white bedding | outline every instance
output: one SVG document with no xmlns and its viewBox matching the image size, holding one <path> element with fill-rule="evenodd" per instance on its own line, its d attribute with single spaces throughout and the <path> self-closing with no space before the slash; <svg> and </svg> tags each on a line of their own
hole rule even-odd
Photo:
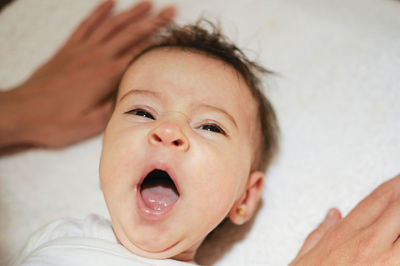
<svg viewBox="0 0 400 266">
<path fill-rule="evenodd" d="M 118 243 L 113 231 L 110 221 L 98 215 L 90 215 L 84 219 L 73 219 L 69 218 L 59 219 L 45 226 L 31 236 L 28 243 L 20 254 L 11 263 L 12 266 L 55 266 L 108 266 L 112 265 L 125 266 L 188 266 L 192 264 L 169 259 L 161 260 L 144 258 L 134 254 Z"/>
<path fill-rule="evenodd" d="M 222 265 L 285 265 L 293 259 L 306 235 L 322 220 L 329 206 L 337 206 L 346 214 L 358 201 L 380 183 L 400 172 L 400 0 L 262 0 L 218 1 L 170 0 L 179 7 L 178 23 L 192 22 L 200 15 L 221 21 L 226 33 L 253 58 L 257 57 L 266 66 L 279 74 L 266 80 L 266 92 L 276 108 L 282 132 L 280 155 L 268 173 L 262 206 L 255 221 L 239 229 L 228 227 L 217 233 L 201 250 L 200 256 L 202 263 Z M 33 150 L 0 158 L 0 265 L 4 264 L 14 252 L 20 248 L 32 232 L 44 224 L 61 217 L 83 218 L 92 212 L 107 216 L 97 178 L 97 168 L 101 145 L 100 136 L 62 150 Z M 98 1 L 60 0 L 18 0 L 0 12 L 0 88 L 12 87 L 26 78 L 41 63 L 53 54 L 83 17 L 93 8 Z M 118 10 L 129 6 L 134 1 L 120 0 Z M 156 7 L 166 2 L 156 0 Z"/>
</svg>

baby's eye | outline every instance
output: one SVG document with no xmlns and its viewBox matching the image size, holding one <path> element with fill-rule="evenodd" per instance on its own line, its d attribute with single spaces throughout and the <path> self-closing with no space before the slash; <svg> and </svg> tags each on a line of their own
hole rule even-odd
<svg viewBox="0 0 400 266">
<path fill-rule="evenodd" d="M 210 131 L 218 133 L 225 135 L 226 135 L 225 131 L 222 128 L 215 124 L 207 124 L 200 126 L 199 130 L 200 129 Z"/>
<path fill-rule="evenodd" d="M 129 111 L 125 113 L 132 114 L 137 116 L 141 116 L 144 117 L 154 120 L 156 119 L 148 112 L 140 108 L 135 108 L 137 109 L 134 109 L 130 111 Z"/>
</svg>

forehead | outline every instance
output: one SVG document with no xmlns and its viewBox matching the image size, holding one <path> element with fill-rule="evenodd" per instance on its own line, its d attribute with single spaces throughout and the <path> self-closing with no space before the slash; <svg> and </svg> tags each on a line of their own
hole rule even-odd
<svg viewBox="0 0 400 266">
<path fill-rule="evenodd" d="M 157 48 L 146 53 L 136 60 L 127 70 L 122 80 L 120 88 L 119 97 L 128 90 L 135 89 L 159 90 L 166 94 L 172 93 L 176 95 L 178 92 L 181 97 L 189 95 L 200 100 L 204 98 L 220 101 L 222 97 L 226 103 L 227 98 L 237 104 L 243 104 L 249 106 L 254 104 L 254 100 L 247 85 L 241 76 L 234 68 L 222 61 L 200 52 L 189 50 L 184 50 L 177 48 Z M 137 88 L 145 85 L 148 88 Z"/>
</svg>

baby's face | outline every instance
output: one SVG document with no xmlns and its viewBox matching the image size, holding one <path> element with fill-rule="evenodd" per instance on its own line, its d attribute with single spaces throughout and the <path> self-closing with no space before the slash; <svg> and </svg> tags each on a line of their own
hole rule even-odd
<svg viewBox="0 0 400 266">
<path fill-rule="evenodd" d="M 234 222 L 241 223 L 241 219 L 249 219 L 246 215 L 242 218 L 235 212 L 240 204 L 256 203 L 248 189 L 251 169 L 257 135 L 256 103 L 243 80 L 233 69 L 220 61 L 198 53 L 184 51 L 174 48 L 159 48 L 145 54 L 130 66 L 121 83 L 116 107 L 105 132 L 100 168 L 101 185 L 111 217 L 114 230 L 119 240 L 126 248 L 139 255 L 152 258 L 173 258 L 183 260 L 190 260 L 203 239 L 226 217 L 233 218 Z M 262 173 L 257 172 L 257 185 L 262 188 Z"/>
</svg>

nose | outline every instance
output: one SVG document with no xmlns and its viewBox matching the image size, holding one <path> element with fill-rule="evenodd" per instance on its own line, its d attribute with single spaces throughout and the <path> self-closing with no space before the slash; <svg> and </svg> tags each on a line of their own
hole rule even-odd
<svg viewBox="0 0 400 266">
<path fill-rule="evenodd" d="M 151 145 L 163 145 L 185 152 L 189 149 L 189 143 L 188 139 L 182 131 L 181 127 L 178 124 L 171 121 L 165 121 L 159 125 L 150 132 L 148 136 L 148 140 Z"/>
</svg>

